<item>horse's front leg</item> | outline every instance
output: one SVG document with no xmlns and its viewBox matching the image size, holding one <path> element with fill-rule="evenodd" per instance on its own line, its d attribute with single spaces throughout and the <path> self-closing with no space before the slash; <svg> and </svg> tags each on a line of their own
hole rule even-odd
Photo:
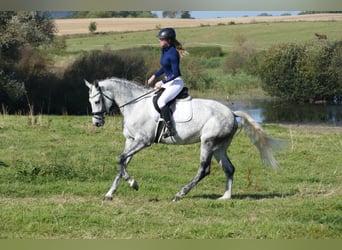
<svg viewBox="0 0 342 250">
<path fill-rule="evenodd" d="M 104 200 L 112 200 L 112 197 L 118 188 L 120 182 L 122 178 L 127 181 L 132 188 L 136 190 L 138 190 L 138 184 L 135 180 L 130 177 L 127 171 L 127 166 L 128 164 L 131 160 L 134 154 L 138 152 L 144 148 L 151 145 L 151 144 L 148 140 L 127 139 L 126 141 L 125 150 L 120 155 L 118 158 L 118 162 L 119 166 L 118 173 L 114 180 L 114 181 L 111 187 L 104 197 Z"/>
<path fill-rule="evenodd" d="M 121 154 L 118 161 L 120 166 L 118 176 L 122 176 L 123 178 L 133 189 L 138 190 L 139 188 L 138 184 L 135 180 L 131 178 L 127 171 L 127 168 L 128 164 L 131 160 L 133 156 L 126 157 L 125 154 Z"/>
<path fill-rule="evenodd" d="M 103 199 L 104 200 L 112 200 L 112 197 L 113 195 L 116 191 L 117 190 L 122 177 L 127 181 L 129 182 L 130 178 L 128 172 L 127 174 L 126 168 L 128 164 L 132 158 L 132 156 L 126 159 L 124 164 L 120 163 L 120 158 L 122 158 L 122 155 L 120 155 L 119 158 L 119 167 L 117 176 L 115 178 L 111 187 L 106 194 Z M 131 184 L 130 184 L 134 189 L 138 190 L 138 185 L 135 180 L 131 180 Z"/>
</svg>

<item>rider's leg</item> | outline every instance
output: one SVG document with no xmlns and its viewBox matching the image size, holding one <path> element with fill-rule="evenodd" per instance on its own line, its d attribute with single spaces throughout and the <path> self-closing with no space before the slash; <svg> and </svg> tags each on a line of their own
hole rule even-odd
<svg viewBox="0 0 342 250">
<path fill-rule="evenodd" d="M 165 121 L 167 127 L 167 131 L 165 132 L 163 136 L 166 137 L 172 136 L 176 133 L 175 132 L 172 126 L 171 117 L 171 113 L 169 108 L 167 104 L 168 103 L 174 99 L 180 93 L 184 86 L 184 82 L 183 82 L 182 78 L 179 77 L 172 81 L 165 84 L 164 84 L 163 88 L 165 88 L 164 92 L 162 94 L 159 99 L 157 103 L 161 111 L 161 115 L 162 117 Z"/>
<path fill-rule="evenodd" d="M 163 135 L 164 138 L 172 136 L 174 136 L 176 132 L 175 131 L 172 125 L 171 118 L 171 114 L 170 109 L 168 105 L 167 105 L 161 108 L 161 115 L 165 122 L 166 128 L 166 130 Z"/>
</svg>

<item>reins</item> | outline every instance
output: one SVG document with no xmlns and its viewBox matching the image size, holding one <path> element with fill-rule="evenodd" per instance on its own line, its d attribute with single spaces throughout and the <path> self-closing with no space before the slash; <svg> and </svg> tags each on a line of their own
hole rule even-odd
<svg viewBox="0 0 342 250">
<path fill-rule="evenodd" d="M 115 100 L 104 93 L 102 91 L 100 87 L 99 89 L 99 93 L 91 97 L 95 97 L 97 95 L 101 95 L 103 105 L 102 106 L 102 110 L 98 112 L 93 112 L 92 115 L 101 115 L 107 112 L 105 107 L 104 106 L 104 97 L 113 102 L 114 104 Z M 148 92 L 143 94 L 144 95 L 139 96 L 128 102 L 120 106 L 119 105 L 119 110 L 120 109 L 137 101 L 145 96 L 150 94 L 156 91 L 157 90 L 153 89 L 149 91 Z"/>
<path fill-rule="evenodd" d="M 155 90 L 154 88 L 153 90 L 149 91 L 146 93 L 140 96 L 139 96 L 136 98 L 118 107 L 121 108 L 122 108 L 137 101 L 143 97 L 156 91 Z M 105 97 L 113 101 L 112 99 L 105 95 L 104 95 Z"/>
</svg>

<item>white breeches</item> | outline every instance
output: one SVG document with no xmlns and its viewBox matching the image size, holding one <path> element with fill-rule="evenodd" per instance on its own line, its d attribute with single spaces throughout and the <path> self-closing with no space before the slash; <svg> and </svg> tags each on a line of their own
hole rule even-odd
<svg viewBox="0 0 342 250">
<path fill-rule="evenodd" d="M 159 108 L 160 108 L 164 107 L 167 103 L 173 99 L 180 93 L 184 86 L 184 83 L 182 78 L 181 77 L 177 77 L 177 78 L 171 81 L 164 84 L 163 84 L 162 88 L 165 88 L 164 92 L 162 94 L 158 100 L 157 105 L 158 103 Z"/>
</svg>

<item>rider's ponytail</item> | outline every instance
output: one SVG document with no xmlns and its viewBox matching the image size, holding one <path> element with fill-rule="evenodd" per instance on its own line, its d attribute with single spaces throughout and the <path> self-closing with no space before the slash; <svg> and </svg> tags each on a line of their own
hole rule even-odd
<svg viewBox="0 0 342 250">
<path fill-rule="evenodd" d="M 170 42 L 177 50 L 181 57 L 183 57 L 187 55 L 189 55 L 189 53 L 184 49 L 182 45 L 178 40 L 174 39 L 173 38 Z"/>
</svg>

